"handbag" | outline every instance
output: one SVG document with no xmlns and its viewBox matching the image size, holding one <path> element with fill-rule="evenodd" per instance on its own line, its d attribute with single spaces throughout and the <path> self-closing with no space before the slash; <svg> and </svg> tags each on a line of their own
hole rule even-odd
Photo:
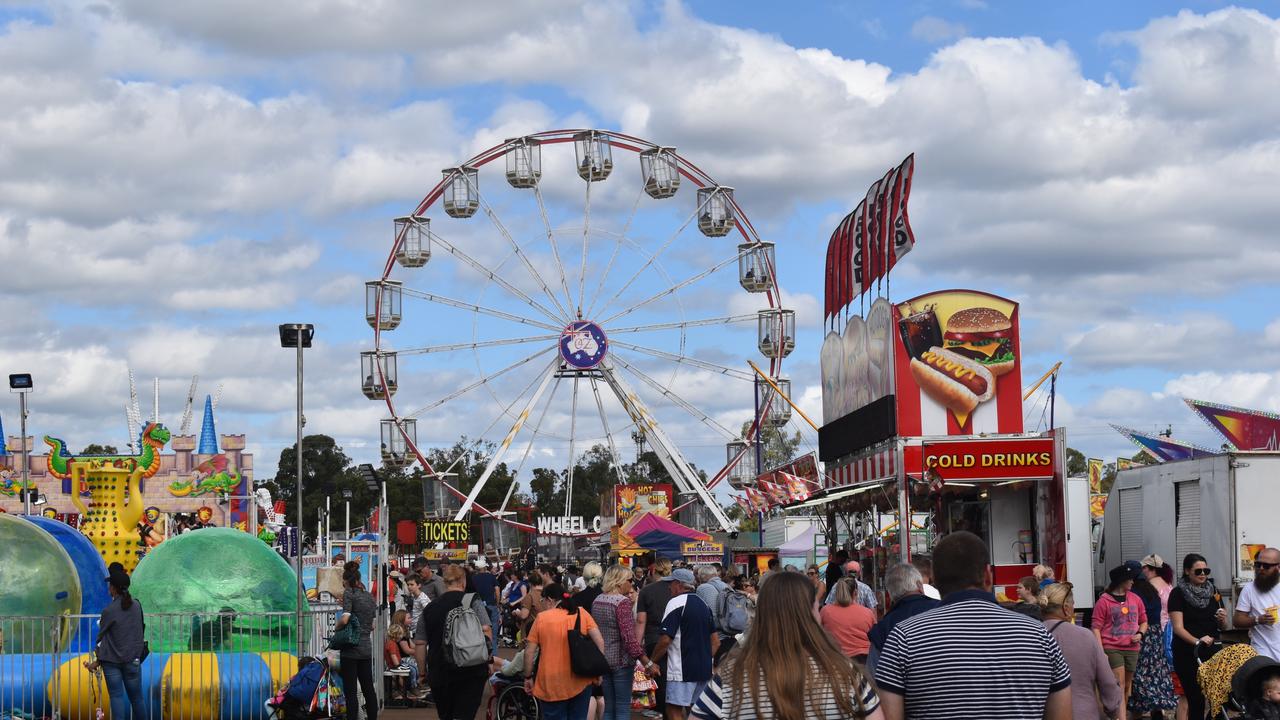
<svg viewBox="0 0 1280 720">
<path fill-rule="evenodd" d="M 579 609 L 573 628 L 568 634 L 568 644 L 571 670 L 576 676 L 591 678 L 600 677 L 610 672 L 610 667 L 604 655 L 589 636 L 583 634 L 580 630 L 582 610 Z"/>
<path fill-rule="evenodd" d="M 331 637 L 328 644 L 328 648 L 340 651 L 357 647 L 360 641 L 360 624 L 357 616 L 353 613 L 347 623 L 341 628 L 335 631 Z"/>
</svg>

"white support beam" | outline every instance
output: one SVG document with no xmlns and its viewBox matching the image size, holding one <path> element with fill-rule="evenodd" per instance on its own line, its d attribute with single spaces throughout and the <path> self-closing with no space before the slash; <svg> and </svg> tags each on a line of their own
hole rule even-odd
<svg viewBox="0 0 1280 720">
<path fill-rule="evenodd" d="M 640 398 L 606 360 L 600 367 L 601 374 L 637 426 L 644 432 L 648 441 L 664 467 L 681 490 L 696 493 L 725 532 L 732 531 L 734 527 L 713 495 L 690 466 Z"/>
<path fill-rule="evenodd" d="M 547 369 L 541 381 L 530 400 L 519 414 L 515 422 L 502 442 L 490 458 L 482 474 L 461 506 L 454 519 L 460 521 L 465 518 L 489 478 L 492 474 L 528 418 L 531 411 L 557 373 L 560 358 L 558 354 Z"/>
</svg>

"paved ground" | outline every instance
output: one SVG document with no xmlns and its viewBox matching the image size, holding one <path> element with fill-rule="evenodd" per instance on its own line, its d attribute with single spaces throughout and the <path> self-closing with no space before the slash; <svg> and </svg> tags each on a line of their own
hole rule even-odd
<svg viewBox="0 0 1280 720">
<path fill-rule="evenodd" d="M 388 720 L 439 720 L 434 706 L 423 708 L 399 709 L 394 708 L 384 710 L 379 716 L 380 720 L 384 718 Z M 476 716 L 477 720 L 486 720 L 486 710 L 491 694 L 491 687 L 486 684 L 486 692 L 481 704 L 481 709 Z M 515 652 L 504 648 L 500 650 L 499 655 L 509 659 Z M 636 720 L 646 720 L 640 712 L 633 712 L 632 717 Z"/>
</svg>

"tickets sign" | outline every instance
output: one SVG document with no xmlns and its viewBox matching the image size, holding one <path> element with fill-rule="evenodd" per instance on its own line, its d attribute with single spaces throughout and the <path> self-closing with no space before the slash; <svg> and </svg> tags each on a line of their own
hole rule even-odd
<svg viewBox="0 0 1280 720">
<path fill-rule="evenodd" d="M 1007 440 L 982 440 L 930 443 L 923 443 L 921 461 L 924 472 L 932 471 L 945 480 L 1050 479 L 1054 473 L 1054 446 L 1052 438 L 1028 438 Z"/>
<path fill-rule="evenodd" d="M 446 543 L 451 542 L 464 543 L 469 540 L 470 525 L 465 521 L 426 520 L 421 523 L 419 540 L 421 544 L 434 543 Z"/>
</svg>

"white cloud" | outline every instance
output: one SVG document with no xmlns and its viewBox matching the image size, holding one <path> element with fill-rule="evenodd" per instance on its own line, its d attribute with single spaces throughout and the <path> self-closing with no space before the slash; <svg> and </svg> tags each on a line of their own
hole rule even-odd
<svg viewBox="0 0 1280 720">
<path fill-rule="evenodd" d="M 912 25 L 910 32 L 913 38 L 930 43 L 939 43 L 963 37 L 967 34 L 967 29 L 963 24 L 932 16 L 925 16 L 916 20 Z"/>
</svg>

